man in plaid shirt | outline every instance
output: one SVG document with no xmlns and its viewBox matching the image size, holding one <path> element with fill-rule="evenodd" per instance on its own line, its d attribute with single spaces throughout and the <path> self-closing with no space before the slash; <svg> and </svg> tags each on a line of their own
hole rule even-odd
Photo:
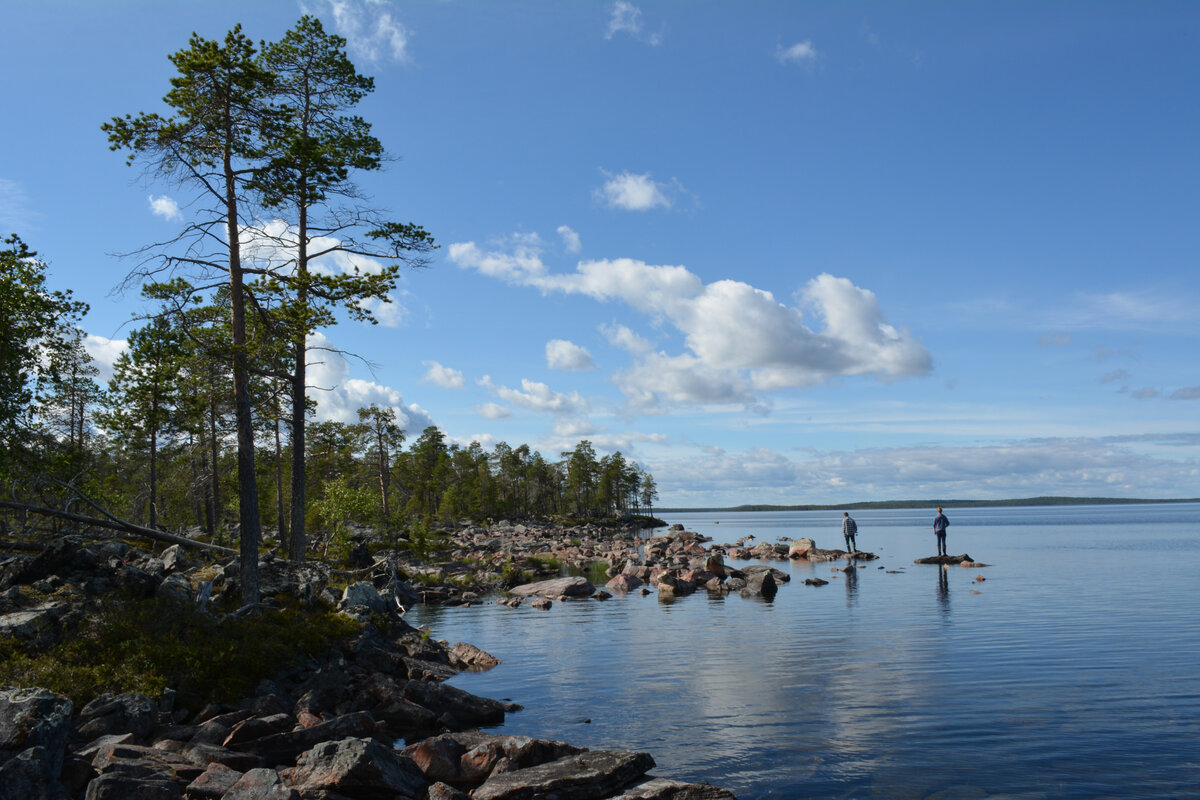
<svg viewBox="0 0 1200 800">
<path fill-rule="evenodd" d="M 844 512 L 843 526 L 843 533 L 846 543 L 847 552 L 851 553 L 856 552 L 856 547 L 855 538 L 857 530 L 857 526 L 855 520 L 849 516 L 848 512 Z"/>
</svg>

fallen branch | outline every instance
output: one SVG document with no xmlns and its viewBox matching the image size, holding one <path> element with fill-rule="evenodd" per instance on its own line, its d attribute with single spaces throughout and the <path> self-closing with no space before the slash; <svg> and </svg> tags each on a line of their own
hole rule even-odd
<svg viewBox="0 0 1200 800">
<path fill-rule="evenodd" d="M 189 539 L 185 537 L 139 526 L 111 516 L 105 519 L 28 504 L 0 500 L 0 508 L 52 517 L 86 525 L 111 529 L 154 540 L 196 549 L 201 549 L 228 555 L 239 555 L 238 551 L 230 548 Z"/>
</svg>

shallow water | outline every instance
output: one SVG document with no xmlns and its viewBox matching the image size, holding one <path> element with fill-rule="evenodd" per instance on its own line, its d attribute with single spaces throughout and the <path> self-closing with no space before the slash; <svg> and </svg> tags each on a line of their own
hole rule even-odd
<svg viewBox="0 0 1200 800">
<path fill-rule="evenodd" d="M 697 594 L 668 603 L 638 593 L 601 602 L 556 603 L 550 611 L 496 606 L 413 609 L 409 622 L 431 626 L 436 639 L 472 642 L 504 662 L 490 672 L 459 675 L 451 682 L 469 691 L 523 704 L 498 731 L 558 739 L 590 747 L 646 750 L 655 756 L 658 776 L 722 784 L 740 797 L 1029 798 L 1200 798 L 1200 504 L 949 509 L 948 551 L 992 564 L 986 569 L 913 565 L 914 558 L 935 554 L 931 510 L 858 511 L 858 547 L 881 556 L 851 575 L 832 571 L 838 564 L 772 563 L 793 576 L 772 601 Z M 821 548 L 843 546 L 837 512 L 670 514 L 666 518 L 725 543 L 749 534 L 768 540 L 812 536 Z M 831 581 L 821 588 L 802 584 L 813 575 Z"/>
</svg>

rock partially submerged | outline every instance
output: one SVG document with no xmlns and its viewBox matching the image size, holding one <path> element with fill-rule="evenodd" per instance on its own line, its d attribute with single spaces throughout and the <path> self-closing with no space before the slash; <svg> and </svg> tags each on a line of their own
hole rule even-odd
<svg viewBox="0 0 1200 800">
<path fill-rule="evenodd" d="M 927 564 L 950 565 L 964 564 L 969 566 L 976 564 L 968 554 L 962 554 L 953 556 L 949 555 L 920 558 L 914 560 L 914 564 Z M 981 564 L 977 566 L 987 566 Z"/>
</svg>

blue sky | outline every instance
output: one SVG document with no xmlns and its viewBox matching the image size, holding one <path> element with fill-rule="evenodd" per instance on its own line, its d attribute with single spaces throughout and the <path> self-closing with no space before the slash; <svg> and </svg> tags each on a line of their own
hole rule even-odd
<svg viewBox="0 0 1200 800">
<path fill-rule="evenodd" d="M 838 502 L 925 497 L 1200 496 L 1200 103 L 1200 6 L 1193 3 L 407 2 L 3 2 L 5 123 L 0 137 L 0 229 L 17 231 L 51 263 L 51 280 L 92 304 L 85 323 L 94 355 L 111 361 L 141 300 L 111 293 L 133 265 L 113 256 L 177 232 L 190 197 L 180 187 L 149 183 L 108 148 L 99 125 L 113 115 L 158 110 L 173 70 L 165 56 L 184 47 L 191 32 L 218 39 L 238 21 L 254 39 L 276 39 L 306 10 L 348 38 L 355 65 L 376 78 L 376 91 L 359 109 L 396 160 L 359 182 L 378 207 L 427 227 L 441 245 L 430 269 L 405 274 L 378 328 L 343 322 L 322 335 L 374 363 L 327 361 L 316 368 L 321 417 L 349 419 L 360 403 L 394 404 L 413 435 L 435 423 L 456 441 L 528 443 L 551 457 L 586 437 L 603 453 L 619 448 L 655 473 L 663 505 Z"/>
</svg>

